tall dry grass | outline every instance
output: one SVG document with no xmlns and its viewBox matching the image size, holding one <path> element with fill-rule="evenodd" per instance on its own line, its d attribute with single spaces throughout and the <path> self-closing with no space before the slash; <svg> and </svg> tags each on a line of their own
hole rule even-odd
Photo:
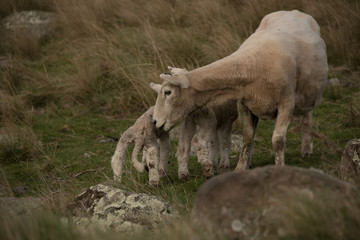
<svg viewBox="0 0 360 240">
<path fill-rule="evenodd" d="M 275 0 L 256 0 L 252 1 L 236 0 L 156 0 L 152 1 L 138 0 L 65 0 L 61 1 L 45 0 L 19 1 L 5 0 L 0 3 L 0 17 L 4 17 L 15 11 L 35 9 L 52 11 L 56 13 L 56 31 L 52 38 L 45 42 L 17 32 L 6 37 L 0 36 L 0 73 L 1 113 L 0 126 L 12 126 L 22 124 L 23 115 L 31 115 L 34 109 L 50 108 L 54 110 L 75 108 L 118 117 L 136 116 L 155 103 L 155 95 L 148 86 L 149 82 L 159 82 L 158 75 L 170 65 L 191 69 L 204 65 L 228 55 L 236 50 L 245 39 L 255 31 L 263 16 L 273 11 L 298 9 L 313 16 L 321 26 L 322 35 L 326 43 L 330 66 L 344 65 L 356 71 L 360 62 L 360 18 L 358 14 L 360 7 L 359 1 L 343 0 L 330 1 L 312 0 L 291 0 L 287 1 Z M 30 128 L 32 124 L 24 124 Z"/>
</svg>

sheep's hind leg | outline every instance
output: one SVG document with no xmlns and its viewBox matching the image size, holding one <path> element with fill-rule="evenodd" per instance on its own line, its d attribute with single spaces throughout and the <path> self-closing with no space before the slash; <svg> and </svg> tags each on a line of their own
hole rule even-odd
<svg viewBox="0 0 360 240">
<path fill-rule="evenodd" d="M 302 150 L 301 148 L 302 157 L 311 156 L 313 152 L 312 134 L 312 110 L 305 115 L 303 116 L 302 123 Z"/>
<path fill-rule="evenodd" d="M 196 126 L 192 116 L 188 116 L 184 121 L 182 124 L 181 129 L 180 137 L 179 138 L 179 142 L 176 154 L 178 162 L 178 176 L 180 180 L 184 180 L 188 178 L 189 176 L 188 163 L 189 159 L 189 155 L 191 148 L 191 141 L 195 133 Z"/>
<path fill-rule="evenodd" d="M 234 171 L 238 171 L 249 168 L 251 163 L 251 156 L 252 150 L 253 140 L 258 123 L 258 117 L 253 114 L 243 103 L 242 105 L 244 116 L 243 136 L 243 140 L 241 152 L 240 156 L 239 161 Z"/>
<path fill-rule="evenodd" d="M 113 170 L 114 176 L 114 180 L 119 181 L 121 181 L 121 177 L 123 173 L 124 164 L 126 159 L 126 151 L 128 147 L 134 139 L 133 132 L 133 127 L 130 127 L 129 129 L 124 132 L 120 139 L 118 143 L 114 154 L 111 161 L 111 165 Z"/>
<path fill-rule="evenodd" d="M 293 105 L 291 101 L 286 101 L 286 105 L 281 108 L 279 107 L 273 134 L 272 139 L 273 148 L 275 157 L 275 165 L 285 165 L 284 155 L 285 149 L 286 137 L 287 129 L 289 125 L 291 118 L 292 107 Z"/>
</svg>

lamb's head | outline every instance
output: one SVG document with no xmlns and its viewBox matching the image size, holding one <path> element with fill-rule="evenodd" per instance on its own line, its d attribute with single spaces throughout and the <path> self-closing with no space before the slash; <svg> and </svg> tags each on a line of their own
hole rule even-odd
<svg viewBox="0 0 360 240">
<path fill-rule="evenodd" d="M 190 88 L 190 83 L 186 76 L 187 70 L 183 69 L 169 67 L 171 74 L 161 74 L 160 78 L 164 80 L 163 85 L 151 83 L 150 87 L 156 91 L 158 95 L 155 106 L 153 118 L 154 122 L 157 128 L 162 128 L 166 131 L 168 131 L 183 119 L 187 115 L 195 109 L 196 105 L 193 96 L 194 90 Z"/>
</svg>

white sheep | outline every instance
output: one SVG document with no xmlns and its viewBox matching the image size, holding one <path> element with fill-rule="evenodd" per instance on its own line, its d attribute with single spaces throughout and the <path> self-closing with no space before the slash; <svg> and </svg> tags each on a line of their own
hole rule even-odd
<svg viewBox="0 0 360 240">
<path fill-rule="evenodd" d="M 167 132 L 156 129 L 153 123 L 153 117 L 154 107 L 150 107 L 143 115 L 138 118 L 134 124 L 123 133 L 118 143 L 114 154 L 111 161 L 111 165 L 114 173 L 114 179 L 120 182 L 123 171 L 126 158 L 126 150 L 132 142 L 136 142 L 132 154 L 132 162 L 134 166 L 139 172 L 143 172 L 146 166 L 149 171 L 149 181 L 150 185 L 157 186 L 159 183 L 159 178 L 167 173 L 168 163 L 168 158 L 170 150 L 170 144 L 169 135 Z M 138 161 L 138 156 L 140 151 L 143 151 L 143 156 L 142 163 Z M 158 159 L 159 147 L 160 149 L 160 162 Z"/>
<path fill-rule="evenodd" d="M 176 74 L 161 74 L 160 78 L 164 80 L 156 101 L 153 119 L 157 128 L 163 128 L 166 132 L 184 117 L 205 106 L 219 105 L 229 100 L 241 100 L 244 114 L 243 145 L 236 171 L 250 167 L 252 145 L 255 132 L 259 119 L 276 119 L 272 140 L 276 165 L 284 165 L 284 153 L 287 129 L 292 116 L 302 116 L 303 135 L 302 140 L 302 155 L 312 155 L 312 139 L 311 135 L 312 109 L 320 103 L 323 90 L 326 84 L 328 69 L 325 44 L 320 35 L 320 28 L 314 19 L 308 15 L 295 10 L 274 12 L 264 17 L 258 29 L 242 44 L 238 50 L 229 56 L 205 66 L 186 72 L 180 72 Z"/>
<path fill-rule="evenodd" d="M 219 106 L 210 108 L 204 107 L 187 116 L 183 122 L 181 128 L 178 148 L 176 153 L 178 162 L 178 175 L 179 179 L 186 179 L 189 175 L 188 167 L 189 155 L 191 147 L 191 143 L 206 177 L 211 177 L 217 172 L 223 173 L 229 171 L 230 167 L 229 160 L 229 153 L 231 146 L 231 135 L 232 123 L 238 118 L 237 106 L 236 101 L 229 101 Z M 172 74 L 187 73 L 186 69 L 168 67 Z M 161 88 L 160 84 L 151 83 L 149 87 L 153 88 L 158 94 Z M 218 161 L 219 149 L 220 151 L 220 162 L 218 165 Z"/>
</svg>

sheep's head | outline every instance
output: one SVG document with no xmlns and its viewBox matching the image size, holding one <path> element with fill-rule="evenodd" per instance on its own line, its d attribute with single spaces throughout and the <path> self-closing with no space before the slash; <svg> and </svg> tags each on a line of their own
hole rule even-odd
<svg viewBox="0 0 360 240">
<path fill-rule="evenodd" d="M 195 108 L 195 102 L 191 101 L 193 91 L 190 87 L 190 83 L 186 76 L 187 70 L 183 69 L 169 67 L 170 71 L 170 74 L 161 74 L 160 78 L 164 80 L 163 85 L 151 83 L 150 87 L 156 91 L 158 95 L 156 102 L 155 107 L 153 118 L 154 122 L 157 128 L 163 128 L 167 132 L 179 122 Z"/>
</svg>

